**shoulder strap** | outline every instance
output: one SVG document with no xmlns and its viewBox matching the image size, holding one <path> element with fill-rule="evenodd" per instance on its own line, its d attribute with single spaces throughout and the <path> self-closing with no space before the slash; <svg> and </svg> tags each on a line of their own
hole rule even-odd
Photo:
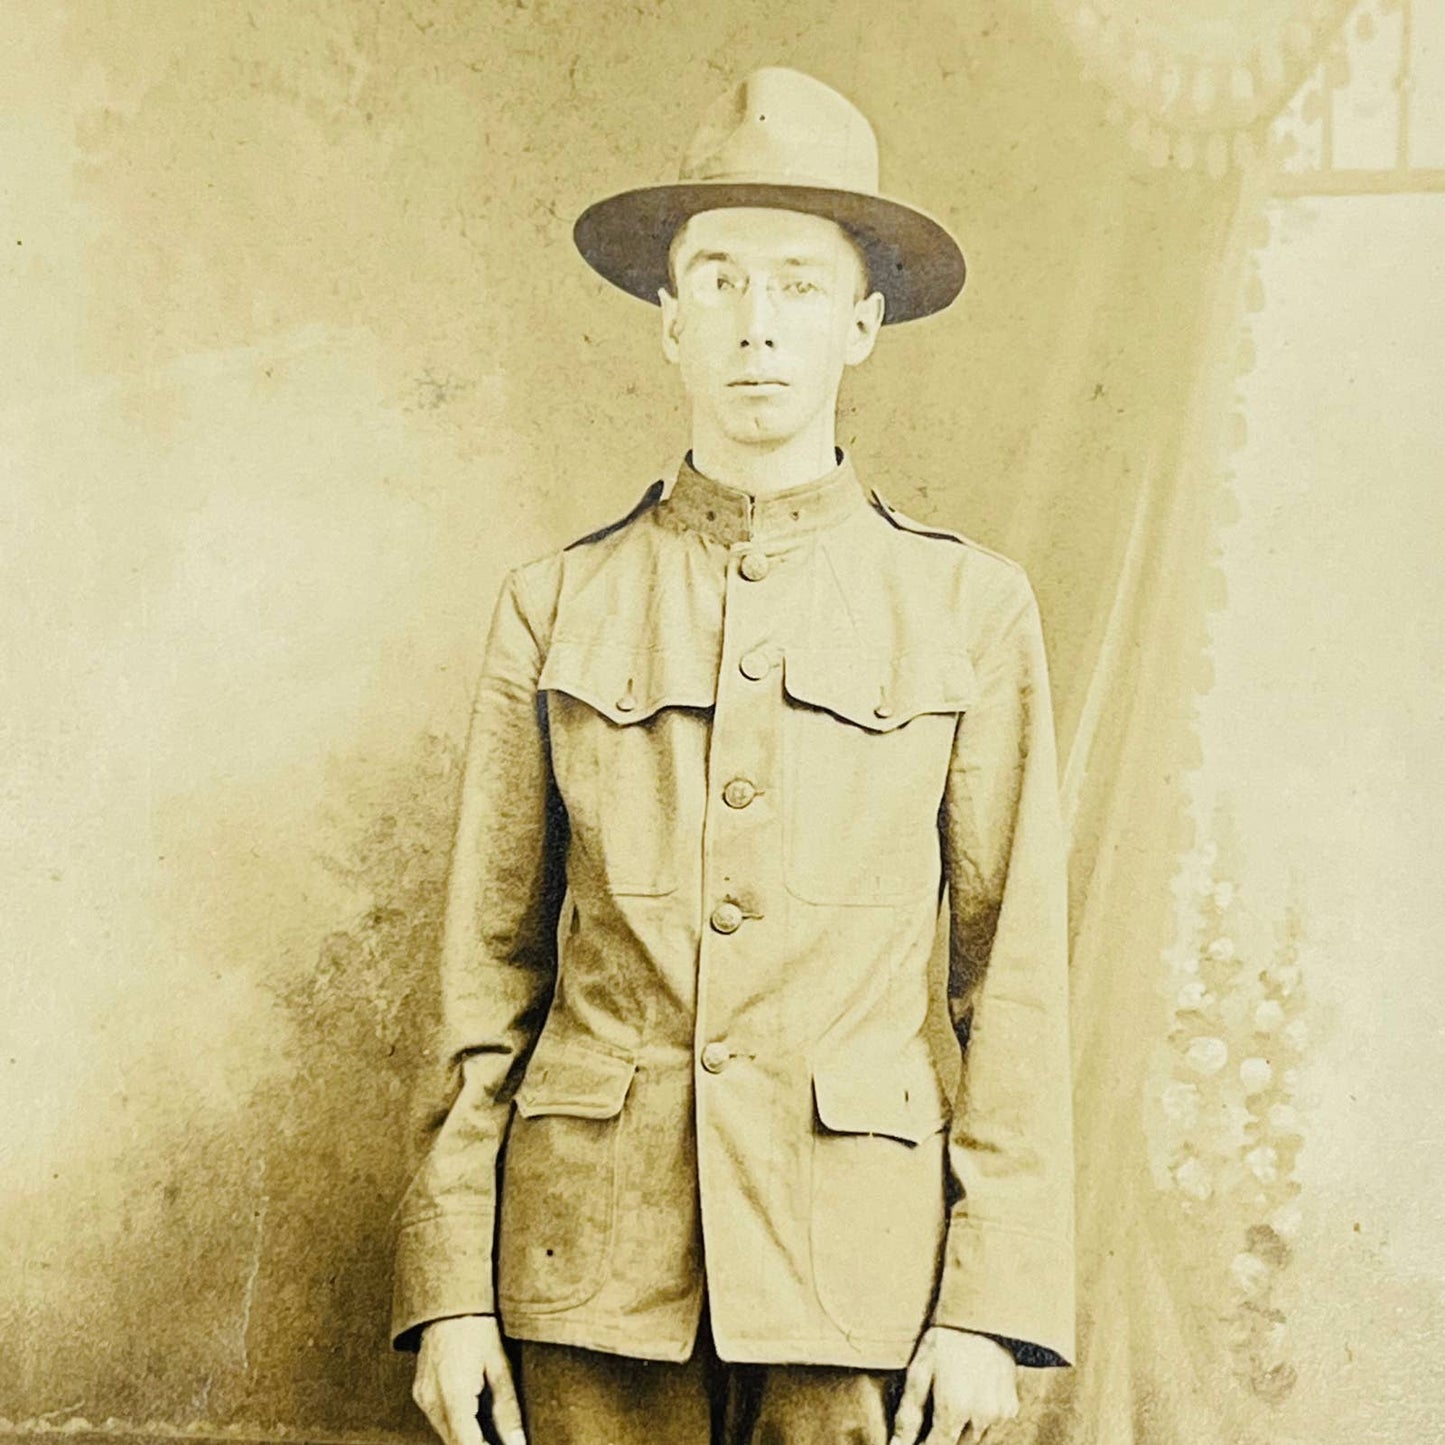
<svg viewBox="0 0 1445 1445">
<path fill-rule="evenodd" d="M 955 542 L 982 552 L 1015 567 L 1022 567 L 1016 560 L 986 546 L 975 539 L 962 533 L 917 520 L 900 511 L 885 499 L 877 489 L 871 489 L 871 500 L 882 515 L 897 528 L 920 535 Z"/>
<path fill-rule="evenodd" d="M 595 543 L 630 524 L 640 516 L 658 503 L 665 488 L 665 483 L 661 480 L 657 480 L 649 487 L 640 499 L 626 515 L 578 538 L 569 544 L 562 550 L 569 550 L 574 547 Z"/>
</svg>

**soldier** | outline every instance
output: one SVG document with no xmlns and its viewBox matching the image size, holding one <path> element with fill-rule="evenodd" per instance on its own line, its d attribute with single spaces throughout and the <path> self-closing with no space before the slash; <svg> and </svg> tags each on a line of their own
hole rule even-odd
<svg viewBox="0 0 1445 1445">
<path fill-rule="evenodd" d="M 872 352 L 880 328 L 941 310 L 963 286 L 963 255 L 939 223 L 878 193 L 876 140 L 864 117 L 837 92 L 796 71 L 761 69 L 709 109 L 687 152 L 680 183 L 631 191 L 591 206 L 574 227 L 581 254 L 610 282 L 660 306 L 663 347 L 689 398 L 691 449 L 671 485 L 655 484 L 626 518 L 508 574 L 493 617 L 470 729 L 443 944 L 443 1024 L 426 1155 L 402 1203 L 393 1339 L 419 1351 L 414 1396 L 447 1445 L 480 1445 L 484 1423 L 510 1445 L 855 1441 L 954 1445 L 1017 1413 L 1016 1367 L 1070 1364 L 1073 1346 L 1072 1145 L 1066 1006 L 1066 876 L 1049 687 L 1037 602 L 1021 566 L 963 536 L 914 522 L 865 487 L 834 439 L 839 380 Z M 946 1003 L 963 1052 L 960 1085 L 947 1099 L 927 1040 L 933 939 L 942 920 L 949 930 Z M 515 1389 L 504 1333 L 521 1361 Z"/>
</svg>

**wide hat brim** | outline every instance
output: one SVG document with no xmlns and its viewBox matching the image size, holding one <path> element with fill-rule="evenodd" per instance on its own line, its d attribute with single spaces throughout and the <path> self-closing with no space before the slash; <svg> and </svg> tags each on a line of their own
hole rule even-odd
<svg viewBox="0 0 1445 1445">
<path fill-rule="evenodd" d="M 882 196 L 832 188 L 761 181 L 724 180 L 673 183 L 630 190 L 599 201 L 583 212 L 574 225 L 574 240 L 583 257 L 603 277 L 626 292 L 657 305 L 659 289 L 669 287 L 668 253 L 677 230 L 694 214 L 713 209 L 751 207 L 787 209 L 832 219 L 849 232 L 865 255 L 873 287 L 885 296 L 884 324 L 897 324 L 945 309 L 961 292 L 966 276 L 965 258 L 957 242 L 941 224 L 917 209 Z"/>
</svg>

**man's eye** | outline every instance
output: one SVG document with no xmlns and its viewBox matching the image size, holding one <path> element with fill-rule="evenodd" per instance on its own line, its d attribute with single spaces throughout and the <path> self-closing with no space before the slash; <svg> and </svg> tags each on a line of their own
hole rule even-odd
<svg viewBox="0 0 1445 1445">
<path fill-rule="evenodd" d="M 734 289 L 735 284 L 733 278 L 722 273 L 718 273 L 716 277 L 715 283 L 717 291 L 725 291 Z"/>
<path fill-rule="evenodd" d="M 800 279 L 789 282 L 785 288 L 788 294 L 797 295 L 807 295 L 815 293 L 820 289 L 814 281 Z"/>
</svg>

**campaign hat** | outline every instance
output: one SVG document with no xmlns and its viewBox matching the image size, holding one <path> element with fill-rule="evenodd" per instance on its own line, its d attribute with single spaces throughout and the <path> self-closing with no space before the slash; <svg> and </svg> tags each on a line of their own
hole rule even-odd
<svg viewBox="0 0 1445 1445">
<path fill-rule="evenodd" d="M 753 70 L 708 108 L 685 150 L 677 182 L 626 190 L 590 205 L 574 223 L 574 240 L 581 254 L 598 273 L 627 293 L 656 304 L 659 289 L 669 286 L 668 255 L 675 234 L 693 214 L 721 208 L 770 206 L 834 219 L 852 238 L 865 258 L 873 287 L 885 296 L 884 324 L 897 323 L 932 314 L 948 306 L 962 290 L 967 269 L 961 247 L 947 229 L 924 211 L 880 192 L 879 149 L 872 125 L 851 101 L 814 77 L 780 66 Z"/>
</svg>

